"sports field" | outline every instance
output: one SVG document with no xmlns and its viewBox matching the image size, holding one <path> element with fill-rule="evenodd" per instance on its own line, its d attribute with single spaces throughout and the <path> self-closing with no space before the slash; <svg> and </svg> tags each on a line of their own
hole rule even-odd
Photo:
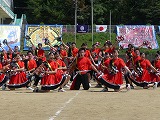
<svg viewBox="0 0 160 120">
<path fill-rule="evenodd" d="M 159 120 L 160 118 L 159 114 L 160 110 L 160 88 L 155 89 L 149 88 L 151 89 L 143 89 L 137 87 L 133 90 L 128 91 L 124 90 L 120 92 L 113 92 L 113 90 L 110 90 L 110 92 L 100 92 L 101 88 L 94 88 L 96 83 L 92 81 L 92 87 L 87 91 L 82 90 L 76 91 L 70 91 L 67 87 L 67 92 L 57 92 L 57 90 L 51 91 L 48 93 L 34 93 L 31 91 L 24 88 L 18 89 L 14 91 L 10 91 L 8 90 L 4 91 L 0 90 L 0 101 L 1 105 L 0 110 L 0 116 L 1 116 L 0 120 Z"/>
</svg>

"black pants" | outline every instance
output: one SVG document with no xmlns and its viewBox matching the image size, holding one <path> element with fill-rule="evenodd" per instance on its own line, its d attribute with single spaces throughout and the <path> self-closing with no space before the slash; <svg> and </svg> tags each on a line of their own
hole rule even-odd
<svg viewBox="0 0 160 120">
<path fill-rule="evenodd" d="M 6 83 L 9 79 L 8 75 L 7 77 L 6 75 L 5 77 L 0 83 L 0 87 L 5 84 L 6 84 Z"/>
<path fill-rule="evenodd" d="M 42 59 L 38 59 L 38 61 L 36 61 L 37 67 L 38 67 L 43 63 Z"/>
<path fill-rule="evenodd" d="M 42 77 L 39 77 L 39 75 L 34 74 L 35 78 L 33 86 L 37 86 L 39 82 Z"/>
<path fill-rule="evenodd" d="M 83 75 L 78 74 L 76 77 L 75 88 L 75 90 L 79 90 L 80 88 L 81 83 L 82 85 L 84 89 L 84 90 L 88 90 L 89 89 L 89 85 L 88 76 L 87 74 L 83 74 Z"/>
<path fill-rule="evenodd" d="M 125 77 L 126 84 L 130 84 L 129 79 L 129 72 L 128 71 L 125 75 L 124 73 L 124 79 Z"/>
</svg>

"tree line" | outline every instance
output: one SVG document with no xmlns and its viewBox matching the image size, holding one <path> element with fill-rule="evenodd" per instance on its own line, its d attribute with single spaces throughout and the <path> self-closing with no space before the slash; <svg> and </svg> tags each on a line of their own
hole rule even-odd
<svg viewBox="0 0 160 120">
<path fill-rule="evenodd" d="M 93 0 L 93 12 L 94 24 L 109 24 L 110 22 L 110 10 L 111 12 L 112 20 L 112 24 L 116 25 L 120 24 L 131 25 L 143 25 L 147 24 L 158 25 L 160 24 L 160 1 L 158 0 Z M 15 6 L 14 13 L 16 13 L 19 17 L 22 13 L 27 15 L 27 20 L 29 24 L 61 24 L 66 25 L 71 24 L 72 26 L 75 22 L 74 23 L 75 17 L 75 2 L 76 0 L 23 0 L 14 0 L 14 8 Z M 91 23 L 91 0 L 77 0 L 77 22 L 79 24 L 86 24 L 90 25 Z"/>
</svg>

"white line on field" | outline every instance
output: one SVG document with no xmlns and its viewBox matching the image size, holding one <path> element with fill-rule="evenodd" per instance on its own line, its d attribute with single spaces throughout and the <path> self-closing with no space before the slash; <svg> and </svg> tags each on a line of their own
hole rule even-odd
<svg viewBox="0 0 160 120">
<path fill-rule="evenodd" d="M 55 115 L 49 118 L 49 120 L 53 120 L 63 111 L 61 110 L 65 110 L 64 109 L 67 105 L 68 104 L 77 96 L 78 96 L 78 94 L 82 91 L 78 91 L 74 96 L 64 103 L 65 104 L 61 107 L 59 109 L 55 114 Z"/>
</svg>

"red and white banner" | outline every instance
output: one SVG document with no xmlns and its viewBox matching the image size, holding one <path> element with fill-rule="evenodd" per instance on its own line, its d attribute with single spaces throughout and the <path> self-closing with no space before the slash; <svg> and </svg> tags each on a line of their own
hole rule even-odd
<svg viewBox="0 0 160 120">
<path fill-rule="evenodd" d="M 122 48 L 127 48 L 128 46 L 128 44 L 132 44 L 136 47 L 138 47 L 145 43 L 149 43 L 151 48 L 153 49 L 157 49 L 159 48 L 156 38 L 154 26 L 150 25 L 146 26 L 148 25 L 125 25 L 121 26 L 117 26 L 117 35 L 119 36 L 123 36 L 124 38 L 125 39 L 118 44 L 124 47 Z M 142 46 L 145 48 L 146 48 L 146 46 Z"/>
<path fill-rule="evenodd" d="M 107 28 L 107 25 L 96 25 L 96 32 L 106 32 Z"/>
</svg>

